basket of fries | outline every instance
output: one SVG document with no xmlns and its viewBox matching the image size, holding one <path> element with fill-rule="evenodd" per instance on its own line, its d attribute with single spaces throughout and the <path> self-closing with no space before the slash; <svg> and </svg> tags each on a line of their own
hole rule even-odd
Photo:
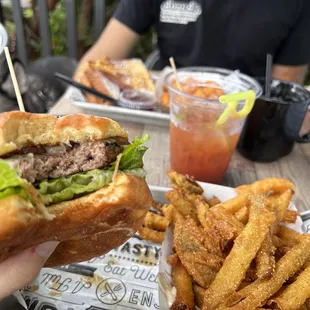
<svg viewBox="0 0 310 310">
<path fill-rule="evenodd" d="M 233 189 L 204 183 L 197 183 L 193 179 L 170 170 L 168 174 L 173 188 L 165 194 L 169 204 L 155 207 L 159 214 L 154 222 L 150 215 L 141 230 L 147 230 L 146 237 L 150 238 L 156 234 L 159 242 L 163 240 L 158 280 L 159 284 L 160 309 L 250 309 L 310 309 L 310 236 L 302 233 L 302 221 L 292 201 L 295 190 L 294 186 L 288 179 L 272 178 L 258 181 L 250 185 L 246 185 Z M 163 218 L 162 224 L 157 224 L 160 220 L 159 216 Z"/>
</svg>

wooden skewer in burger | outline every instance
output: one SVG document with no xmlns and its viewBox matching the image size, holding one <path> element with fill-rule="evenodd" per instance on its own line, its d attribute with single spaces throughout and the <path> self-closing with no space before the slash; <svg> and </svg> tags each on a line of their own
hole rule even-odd
<svg viewBox="0 0 310 310">
<path fill-rule="evenodd" d="M 78 114 L 58 118 L 52 115 L 27 113 L 22 110 L 0 114 L 0 261 L 22 250 L 49 240 L 57 240 L 61 242 L 45 265 L 55 266 L 82 261 L 101 255 L 122 244 L 133 235 L 142 224 L 145 216 L 152 203 L 152 197 L 146 182 L 142 158 L 147 148 L 143 145 L 148 139 L 147 135 L 135 139 L 130 145 L 127 132 L 116 122 L 106 118 Z"/>
</svg>

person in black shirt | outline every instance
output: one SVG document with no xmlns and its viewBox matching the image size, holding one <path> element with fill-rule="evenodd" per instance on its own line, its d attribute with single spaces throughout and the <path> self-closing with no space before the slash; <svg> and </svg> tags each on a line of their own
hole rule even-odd
<svg viewBox="0 0 310 310">
<path fill-rule="evenodd" d="M 80 62 L 99 59 L 104 55 L 116 59 L 127 58 L 140 35 L 152 26 L 156 29 L 160 54 L 160 67 L 162 68 L 168 64 L 169 57 L 173 56 L 178 67 L 191 66 L 212 66 L 239 70 L 244 73 L 256 77 L 265 75 L 266 54 L 271 53 L 274 57 L 273 78 L 303 83 L 310 61 L 310 0 L 304 0 L 171 0 L 121 0 L 118 8 L 97 42 L 86 54 Z"/>
</svg>

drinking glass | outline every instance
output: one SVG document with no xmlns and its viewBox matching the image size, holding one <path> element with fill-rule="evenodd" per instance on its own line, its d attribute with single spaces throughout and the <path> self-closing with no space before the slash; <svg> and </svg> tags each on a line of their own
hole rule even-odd
<svg viewBox="0 0 310 310">
<path fill-rule="evenodd" d="M 193 96 L 176 88 L 175 74 L 171 73 L 166 77 L 165 84 L 169 91 L 170 101 L 170 158 L 171 168 L 180 173 L 189 175 L 200 181 L 219 184 L 222 182 L 230 162 L 232 155 L 235 150 L 244 124 L 245 118 L 238 119 L 230 117 L 223 125 L 217 125 L 216 122 L 227 106 L 219 102 L 218 98 L 212 97 L 212 93 L 219 93 L 219 89 L 224 91 L 225 94 L 229 94 L 253 90 L 258 97 L 262 93 L 261 86 L 253 79 L 240 73 L 225 69 L 205 67 L 193 67 L 178 70 L 178 78 L 182 86 L 188 78 L 196 81 L 198 87 L 207 82 L 210 87 L 215 87 L 214 92 L 211 88 L 210 95 L 211 99 L 207 99 Z M 243 106 L 245 102 L 240 102 L 240 110 Z"/>
<path fill-rule="evenodd" d="M 245 123 L 238 146 L 238 151 L 245 157 L 253 161 L 262 162 L 273 162 L 289 154 L 292 150 L 296 141 L 301 142 L 310 142 L 309 127 L 309 119 L 310 94 L 303 86 L 295 83 L 277 80 L 272 80 L 270 85 L 271 93 L 268 98 L 263 95 L 256 100 L 253 110 L 249 115 Z M 265 82 L 265 78 L 259 78 L 258 81 L 264 86 Z"/>
</svg>

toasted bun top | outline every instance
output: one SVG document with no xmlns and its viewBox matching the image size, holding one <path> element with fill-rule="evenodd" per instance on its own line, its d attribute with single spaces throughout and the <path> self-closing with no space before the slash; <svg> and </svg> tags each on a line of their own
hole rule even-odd
<svg viewBox="0 0 310 310">
<path fill-rule="evenodd" d="M 46 145 L 52 146 L 62 143 L 68 144 L 70 141 L 78 143 L 91 140 L 95 141 L 115 137 L 129 138 L 127 132 L 116 122 L 107 118 L 81 114 L 70 115 L 58 118 L 55 116 L 44 114 L 34 114 L 16 111 L 0 113 L 0 156 L 4 155 L 27 146 Z"/>
</svg>

